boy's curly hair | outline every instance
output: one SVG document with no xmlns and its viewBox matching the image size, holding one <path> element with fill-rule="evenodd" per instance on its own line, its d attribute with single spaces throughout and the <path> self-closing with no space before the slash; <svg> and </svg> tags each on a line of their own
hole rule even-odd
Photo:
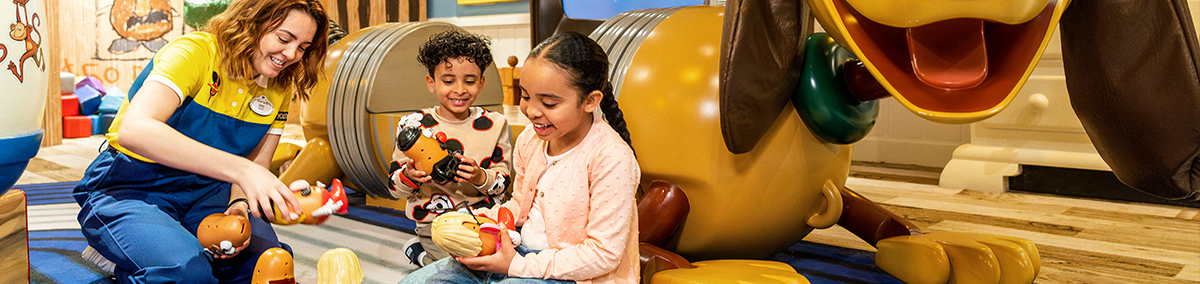
<svg viewBox="0 0 1200 284">
<path fill-rule="evenodd" d="M 450 29 L 434 35 L 418 49 L 418 61 L 426 67 L 430 76 L 434 76 L 434 70 L 437 66 L 451 58 L 466 57 L 468 61 L 477 65 L 482 72 L 494 61 L 489 46 L 491 41 L 487 37 L 455 29 Z"/>
</svg>

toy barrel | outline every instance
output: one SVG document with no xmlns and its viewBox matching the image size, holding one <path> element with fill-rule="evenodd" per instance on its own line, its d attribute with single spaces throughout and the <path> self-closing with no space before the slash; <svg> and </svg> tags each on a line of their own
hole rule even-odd
<svg viewBox="0 0 1200 284">
<path fill-rule="evenodd" d="M 0 37 L 0 46 L 5 56 L 1 58 L 10 68 L 0 70 L 0 101 L 5 107 L 0 113 L 0 150 L 0 179 L 0 195 L 7 191 L 19 179 L 31 158 L 36 156 L 44 131 L 41 127 L 45 108 L 49 76 L 46 70 L 47 47 L 51 38 L 45 37 L 47 25 L 38 20 L 28 20 L 32 18 L 45 19 L 44 1 L 34 0 L 24 4 L 10 4 L 0 5 L 0 15 L 19 15 L 18 19 L 12 22 L 12 31 L 5 36 Z M 30 45 L 26 38 L 36 45 Z M 23 40 L 14 40 L 18 36 Z"/>
<path fill-rule="evenodd" d="M 669 7 L 630 11 L 620 14 L 606 21 L 588 36 L 597 41 L 608 54 L 610 63 L 610 75 L 615 95 L 620 93 L 622 80 L 634 52 L 656 26 L 670 15 L 683 7 Z"/>
<path fill-rule="evenodd" d="M 791 104 L 787 104 L 754 148 L 743 154 L 731 154 L 724 145 L 720 123 L 719 72 L 723 7 L 692 6 L 688 7 L 631 11 L 612 18 L 590 36 L 606 48 L 612 61 L 612 81 L 630 133 L 642 174 L 643 188 L 648 188 L 650 181 L 661 180 L 672 182 L 684 191 L 693 209 L 665 247 L 690 259 L 739 258 L 763 258 L 783 250 L 800 240 L 812 230 L 804 221 L 823 207 L 822 188 L 827 181 L 840 188 L 844 186 L 849 168 L 850 146 L 824 143 L 811 134 Z"/>
<path fill-rule="evenodd" d="M 338 164 L 349 180 L 361 191 L 373 196 L 390 197 L 387 188 L 387 165 L 391 162 L 397 121 L 403 116 L 419 109 L 439 105 L 436 96 L 429 91 L 424 81 L 429 71 L 417 61 L 418 48 L 433 35 L 446 30 L 461 28 L 452 24 L 440 22 L 409 22 L 383 24 L 348 35 L 339 42 L 348 41 L 329 82 L 326 113 L 329 141 Z M 484 71 L 485 85 L 474 105 L 496 110 L 501 109 L 502 97 L 499 73 L 493 63 Z"/>
</svg>

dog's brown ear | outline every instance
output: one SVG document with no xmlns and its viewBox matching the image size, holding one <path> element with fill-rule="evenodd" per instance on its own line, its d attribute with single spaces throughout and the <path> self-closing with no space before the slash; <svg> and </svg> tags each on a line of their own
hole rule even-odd
<svg viewBox="0 0 1200 284">
<path fill-rule="evenodd" d="M 1200 122 L 1200 48 L 1186 0 L 1145 1 L 1090 0 L 1073 2 L 1065 11 L 1060 22 L 1064 68 L 1071 104 L 1098 153 L 1122 182 L 1136 189 L 1167 199 L 1197 198 L 1200 187 Z"/>
<path fill-rule="evenodd" d="M 737 154 L 749 152 L 777 118 L 795 91 L 799 79 L 802 60 L 800 45 L 802 40 L 813 31 L 814 25 L 809 8 L 803 1 L 781 0 L 749 1 L 734 0 L 726 2 L 721 41 L 720 78 L 720 93 L 719 97 L 721 129 L 726 147 L 730 152 Z"/>
</svg>

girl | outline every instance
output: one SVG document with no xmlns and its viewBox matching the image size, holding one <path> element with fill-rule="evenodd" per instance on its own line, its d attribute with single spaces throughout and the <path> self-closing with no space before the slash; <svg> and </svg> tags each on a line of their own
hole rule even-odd
<svg viewBox="0 0 1200 284">
<path fill-rule="evenodd" d="M 502 246 L 494 254 L 481 257 L 461 257 L 443 259 L 410 274 L 400 283 L 483 283 L 487 282 L 600 283 L 636 283 L 639 276 L 635 192 L 640 179 L 640 170 L 628 142 L 628 132 L 606 76 L 609 66 L 607 56 L 599 45 L 583 35 L 568 32 L 555 35 L 532 49 L 522 71 L 522 95 L 520 108 L 532 123 L 517 138 L 513 153 L 515 170 L 513 198 L 501 205 L 516 213 L 517 225 L 521 227 L 522 244 L 514 249 L 506 233 L 502 235 Z M 493 206 L 487 213 L 493 217 L 498 208 Z"/>
<path fill-rule="evenodd" d="M 212 18 L 203 31 L 177 37 L 159 51 L 135 81 L 107 136 L 107 147 L 89 167 L 72 195 L 82 207 L 78 216 L 84 236 L 95 251 L 116 265 L 114 273 L 120 283 L 248 283 L 259 255 L 268 248 L 289 246 L 279 243 L 270 225 L 259 218 L 251 218 L 252 238 L 232 255 L 209 255 L 203 252 L 195 235 L 201 219 L 213 213 L 242 214 L 252 211 L 255 217 L 274 218 L 270 203 L 280 204 L 285 220 L 296 219 L 300 206 L 291 191 L 267 169 L 282 132 L 290 102 L 296 96 L 306 100 L 308 91 L 317 81 L 327 46 L 327 16 L 318 0 L 236 0 L 223 13 Z"/>
</svg>

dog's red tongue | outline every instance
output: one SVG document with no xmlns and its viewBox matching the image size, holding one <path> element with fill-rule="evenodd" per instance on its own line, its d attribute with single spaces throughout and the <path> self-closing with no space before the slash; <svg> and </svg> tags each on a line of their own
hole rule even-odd
<svg viewBox="0 0 1200 284">
<path fill-rule="evenodd" d="M 933 87 L 952 90 L 970 88 L 979 84 L 986 78 L 988 66 L 986 45 L 983 33 L 983 21 L 979 19 L 952 19 L 907 29 L 907 41 L 914 73 L 919 80 Z"/>
</svg>

